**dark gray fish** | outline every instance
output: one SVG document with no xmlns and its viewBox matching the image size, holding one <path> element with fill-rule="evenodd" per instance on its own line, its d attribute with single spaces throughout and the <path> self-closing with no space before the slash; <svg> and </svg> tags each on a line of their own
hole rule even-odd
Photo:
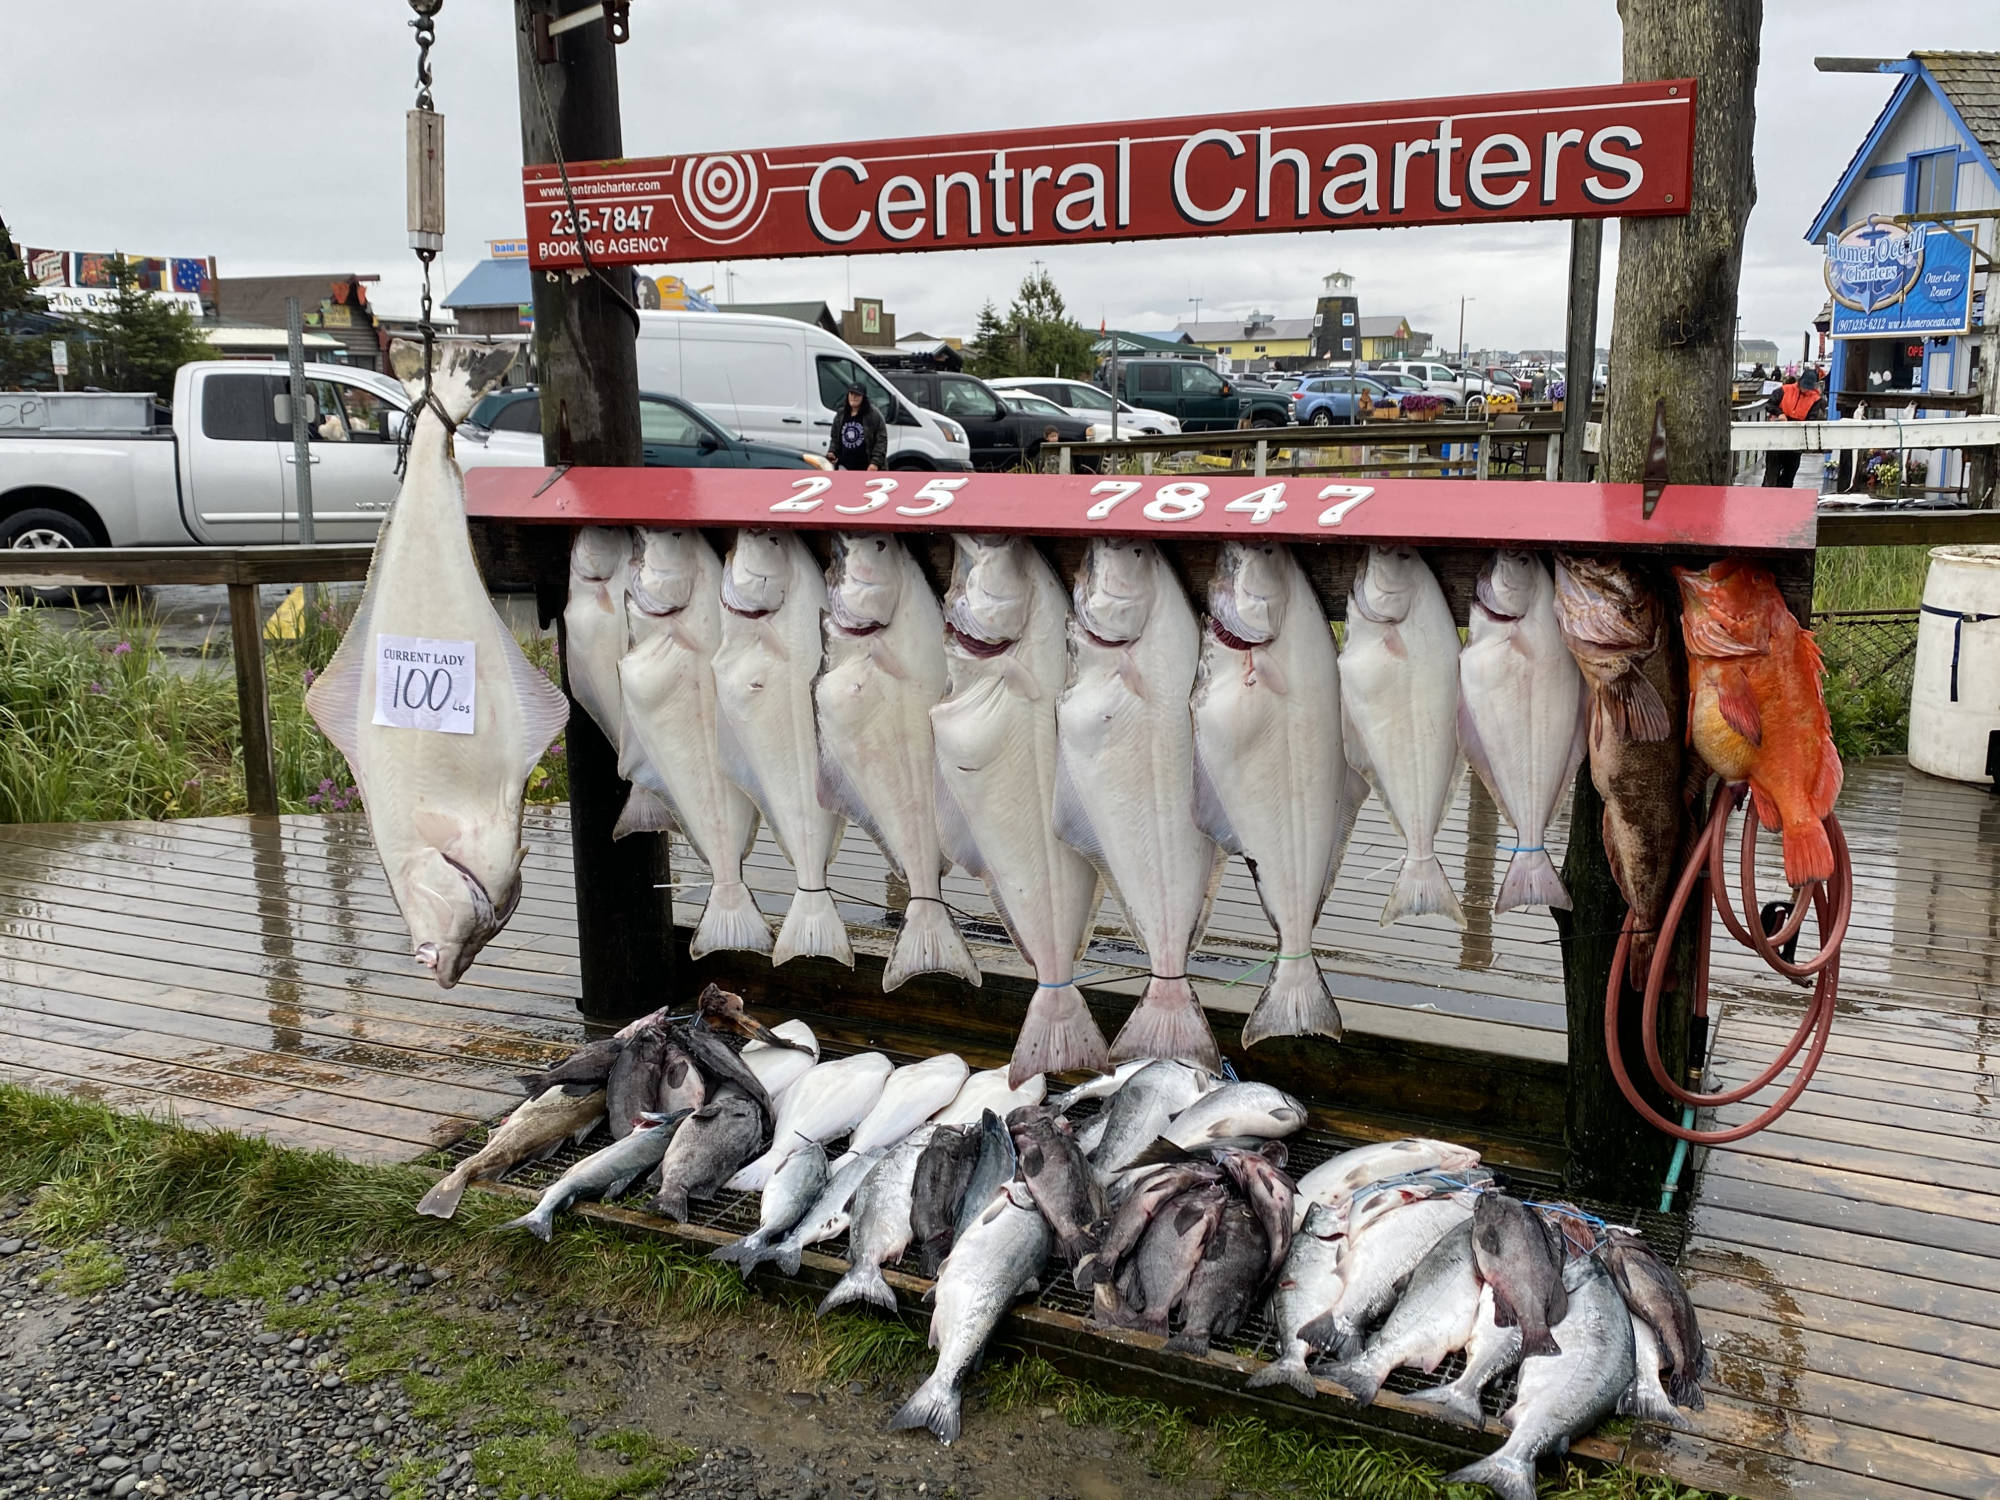
<svg viewBox="0 0 2000 1500">
<path fill-rule="evenodd" d="M 643 1174 L 649 1173 L 661 1160 L 673 1135 L 677 1118 L 647 1111 L 640 1115 L 629 1135 L 593 1153 L 572 1167 L 544 1192 L 533 1211 L 497 1227 L 526 1229 L 544 1242 L 550 1241 L 555 1214 L 577 1202 L 616 1198 Z"/>
<path fill-rule="evenodd" d="M 681 1223 L 687 1219 L 689 1199 L 709 1199 L 727 1178 L 758 1153 L 763 1138 L 764 1114 L 756 1102 L 731 1086 L 726 1086 L 679 1126 L 661 1164 L 659 1190 L 651 1205 L 653 1212 Z"/>
<path fill-rule="evenodd" d="M 1219 1184 L 1192 1190 L 1172 1202 L 1155 1217 L 1115 1284 L 1115 1299 L 1104 1297 L 1114 1284 L 1101 1282 L 1097 1286 L 1098 1300 L 1093 1316 L 1103 1315 L 1101 1320 L 1166 1337 L 1171 1313 L 1181 1304 L 1191 1278 L 1231 1197 L 1227 1188 Z"/>
<path fill-rule="evenodd" d="M 608 1126 L 613 1137 L 621 1139 L 632 1132 L 637 1116 L 655 1109 L 659 1099 L 661 1074 L 674 1039 L 669 1025 L 660 1024 L 644 1027 L 628 1039 L 611 1066 L 606 1085 Z"/>
<path fill-rule="evenodd" d="M 1078 1289 L 1088 1291 L 1098 1282 L 1110 1283 L 1120 1263 L 1139 1243 L 1157 1215 L 1169 1203 L 1192 1188 L 1219 1183 L 1224 1175 L 1221 1168 L 1209 1162 L 1179 1162 L 1144 1171 L 1099 1233 L 1097 1250 L 1078 1262 L 1073 1273 Z"/>
<path fill-rule="evenodd" d="M 1010 1132 L 1001 1117 L 991 1109 L 982 1113 L 979 1137 L 979 1153 L 968 1180 L 956 1221 L 956 1234 L 962 1236 L 973 1221 L 983 1213 L 1001 1187 L 1015 1178 L 1018 1168 L 1018 1155 Z"/>
<path fill-rule="evenodd" d="M 1294 1181 L 1281 1170 L 1283 1144 L 1270 1142 L 1280 1154 L 1276 1163 L 1267 1155 L 1257 1150 L 1225 1149 L 1214 1152 L 1215 1158 L 1238 1186 L 1263 1226 L 1270 1261 L 1265 1268 L 1266 1278 L 1275 1273 L 1288 1253 L 1293 1232 L 1295 1191 Z"/>
<path fill-rule="evenodd" d="M 707 1101 L 708 1085 L 693 1060 L 677 1042 L 670 1041 L 663 1057 L 659 1077 L 657 1110 L 661 1113 L 670 1114 L 694 1111 Z"/>
<path fill-rule="evenodd" d="M 1272 1270 L 1269 1260 L 1269 1241 L 1261 1214 L 1252 1204 L 1238 1200 L 1227 1204 L 1191 1276 L 1182 1302 L 1183 1328 L 1164 1345 L 1171 1351 L 1204 1355 L 1215 1338 L 1232 1336 L 1258 1301 Z M 1287 1233 L 1289 1238 L 1289 1208 L 1287 1204 Z"/>
<path fill-rule="evenodd" d="M 960 1209 L 981 1148 L 981 1130 L 977 1124 L 937 1126 L 918 1160 L 912 1188 L 911 1224 L 912 1242 L 918 1249 L 920 1269 L 926 1277 L 935 1277 L 954 1240 Z"/>
<path fill-rule="evenodd" d="M 1505 1445 L 1489 1457 L 1446 1476 L 1444 1484 L 1484 1484 L 1504 1500 L 1536 1500 L 1536 1462 L 1542 1455 L 1563 1453 L 1575 1438 L 1590 1431 L 1615 1410 L 1619 1400 L 1632 1384 L 1636 1368 L 1633 1321 L 1609 1273 L 1595 1258 L 1572 1261 L 1563 1274 L 1566 1314 L 1556 1326 L 1561 1340 L 1559 1352 L 1522 1362 L 1516 1401 L 1503 1419 L 1512 1430 Z"/>
<path fill-rule="evenodd" d="M 1518 1200 L 1497 1191 L 1479 1194 L 1473 1210 L 1473 1248 L 1481 1280 L 1495 1290 L 1495 1318 L 1501 1327 L 1517 1324 L 1522 1329 L 1524 1355 L 1552 1355 L 1562 1351 L 1549 1330 L 1562 1321 L 1567 1305 L 1563 1282 L 1563 1255 L 1543 1220 Z"/>
<path fill-rule="evenodd" d="M 603 1085 L 625 1044 L 620 1036 L 611 1036 L 591 1042 L 541 1073 L 524 1073 L 516 1076 L 530 1098 L 537 1097 L 551 1087 L 562 1086 L 571 1095 L 583 1094 Z"/>
<path fill-rule="evenodd" d="M 1674 1403 L 1698 1411 L 1705 1405 L 1699 1381 L 1708 1371 L 1709 1360 L 1692 1303 L 1677 1274 L 1638 1236 L 1613 1227 L 1599 1253 L 1635 1319 L 1643 1320 L 1651 1331 L 1658 1350 L 1666 1390 Z"/>
<path fill-rule="evenodd" d="M 673 1038 L 693 1060 L 702 1073 L 711 1093 L 726 1083 L 754 1103 L 761 1115 L 761 1129 L 766 1135 L 774 1128 L 776 1113 L 771 1097 L 755 1073 L 741 1059 L 737 1051 L 701 1026 L 676 1026 Z"/>
<path fill-rule="evenodd" d="M 1079 1146 L 1053 1112 L 1033 1116 L 1014 1137 L 1019 1151 L 1019 1168 L 1031 1196 L 1054 1231 L 1061 1254 L 1072 1265 L 1097 1247 L 1097 1228 L 1105 1216 L 1103 1193 Z"/>
</svg>

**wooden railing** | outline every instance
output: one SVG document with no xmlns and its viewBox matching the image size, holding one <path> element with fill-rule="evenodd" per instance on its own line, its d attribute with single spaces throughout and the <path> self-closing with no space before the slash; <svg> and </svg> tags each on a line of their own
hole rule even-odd
<svg viewBox="0 0 2000 1500">
<path fill-rule="evenodd" d="M 0 590 L 166 585 L 225 585 L 228 589 L 232 642 L 249 809 L 255 815 L 276 816 L 278 809 L 258 585 L 357 581 L 367 576 L 372 544 L 265 547 L 0 550 Z M 2000 544 L 2000 511 L 1912 511 L 1897 513 L 1842 513 L 1818 518 L 1817 546 L 1824 548 L 1888 545 Z M 1212 434 L 1239 439 L 1247 434 Z"/>
<path fill-rule="evenodd" d="M 46 589 L 175 585 L 227 585 L 248 807 L 253 815 L 276 816 L 279 810 L 262 639 L 262 616 L 256 589 L 261 585 L 356 581 L 366 577 L 373 550 L 373 543 L 302 546 L 0 550 L 0 588 Z"/>
<path fill-rule="evenodd" d="M 1516 422 L 1497 418 L 1382 421 L 1226 429 L 1175 434 L 1138 435 L 1112 440 L 1046 443 L 1043 447 L 1043 467 L 1070 474 L 1090 462 L 1100 466 L 1115 458 L 1151 474 L 1161 457 L 1191 452 L 1229 455 L 1232 464 L 1255 475 L 1405 474 L 1455 469 L 1470 478 L 1488 478 L 1493 444 L 1547 443 L 1546 477 L 1555 478 L 1561 415 L 1552 411 L 1522 413 Z M 1358 462 L 1305 463 L 1302 454 L 1325 449 L 1385 450 Z M 1474 451 L 1462 460 L 1433 457 L 1427 450 L 1444 443 L 1467 443 Z M 1290 453 L 1289 463 L 1275 461 L 1280 451 Z M 1404 450 L 1404 457 L 1393 457 L 1390 450 Z M 1426 449 L 1421 458 L 1408 450 Z"/>
</svg>

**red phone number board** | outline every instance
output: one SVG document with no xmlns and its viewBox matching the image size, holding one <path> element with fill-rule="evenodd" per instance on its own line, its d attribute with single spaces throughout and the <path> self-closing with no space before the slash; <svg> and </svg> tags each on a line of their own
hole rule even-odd
<svg viewBox="0 0 2000 1500">
<path fill-rule="evenodd" d="M 1203 540 L 1264 536 L 1299 542 L 1388 543 L 1762 552 L 1810 551 L 1817 531 L 1811 491 L 1669 485 L 1647 519 L 1640 484 L 1252 476 L 1131 476 L 824 472 L 648 468 L 476 468 L 465 475 L 467 515 L 484 520 L 581 526 L 796 527 L 817 530 L 1010 533 L 1074 537 L 1103 533 Z"/>
</svg>

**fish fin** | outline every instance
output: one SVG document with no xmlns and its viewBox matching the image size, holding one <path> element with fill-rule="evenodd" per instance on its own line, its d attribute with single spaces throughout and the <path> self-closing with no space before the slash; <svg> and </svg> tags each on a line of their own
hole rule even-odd
<svg viewBox="0 0 2000 1500">
<path fill-rule="evenodd" d="M 845 927 L 829 890 L 808 891 L 801 889 L 794 892 L 791 904 L 782 923 L 772 955 L 773 966 L 781 965 L 796 957 L 810 956 L 831 958 L 852 969 L 854 958 Z"/>
<path fill-rule="evenodd" d="M 908 875 L 894 851 L 891 842 L 844 768 L 830 750 L 825 739 L 820 737 L 815 797 L 821 807 L 841 814 L 860 826 L 876 844 L 884 859 L 898 878 L 907 882 Z"/>
<path fill-rule="evenodd" d="M 1011 1060 L 1008 1086 L 1015 1089 L 1035 1074 L 1075 1071 L 1111 1072 L 1111 1059 L 1102 1033 L 1074 983 L 1060 986 L 1038 986 L 1029 1006 Z"/>
<path fill-rule="evenodd" d="M 718 713 L 717 753 L 724 775 L 745 793 L 762 813 L 768 802 L 757 776 L 752 762 L 726 714 Z M 772 836 L 777 841 L 777 829 L 772 826 Z"/>
<path fill-rule="evenodd" d="M 1519 1318 L 1511 1301 L 1499 1288 L 1497 1284 L 1486 1282 L 1493 1292 L 1494 1320 L 1496 1327 L 1506 1328 L 1519 1326 Z"/>
<path fill-rule="evenodd" d="M 1509 862 L 1494 907 L 1496 914 L 1531 905 L 1569 911 L 1572 904 L 1550 855 L 1543 849 L 1523 849 L 1514 853 Z"/>
<path fill-rule="evenodd" d="M 883 974 L 883 991 L 893 991 L 915 974 L 942 973 L 951 975 L 974 987 L 982 986 L 981 972 L 967 949 L 948 908 L 935 899 L 913 900 L 904 910 L 903 923 L 890 952 Z"/>
<path fill-rule="evenodd" d="M 1243 849 L 1241 837 L 1233 827 L 1214 781 L 1205 764 L 1197 734 L 1193 765 L 1193 820 L 1197 828 L 1228 853 L 1241 854 Z"/>
<path fill-rule="evenodd" d="M 723 1185 L 729 1191 L 746 1192 L 761 1191 L 768 1183 L 772 1175 L 781 1162 L 772 1152 L 768 1152 L 747 1163 L 731 1176 Z"/>
<path fill-rule="evenodd" d="M 792 1277 L 798 1275 L 802 1262 L 803 1244 L 788 1240 L 778 1246 L 767 1258 L 775 1261 L 785 1276 Z"/>
<path fill-rule="evenodd" d="M 675 828 L 678 821 L 666 800 L 650 789 L 634 783 L 611 833 L 615 842 L 632 834 L 667 832 Z"/>
<path fill-rule="evenodd" d="M 1636 1377 L 1618 1399 L 1616 1410 L 1619 1414 L 1687 1431 L 1691 1425 L 1670 1400 L 1663 1400 Z"/>
<path fill-rule="evenodd" d="M 1270 1363 L 1251 1375 L 1245 1383 L 1248 1389 L 1259 1389 L 1284 1384 L 1302 1396 L 1310 1398 L 1317 1393 L 1316 1383 L 1306 1363 L 1304 1355 L 1301 1351 Z"/>
<path fill-rule="evenodd" d="M 1314 957 L 1277 959 L 1272 978 L 1242 1028 L 1242 1044 L 1246 1048 L 1273 1036 L 1322 1035 L 1338 1040 L 1342 1034 L 1342 1019 Z"/>
<path fill-rule="evenodd" d="M 1363 1406 L 1372 1405 L 1386 1379 L 1363 1360 L 1341 1360 L 1321 1367 L 1316 1373 L 1343 1387 Z"/>
<path fill-rule="evenodd" d="M 438 344 L 431 362 L 431 392 L 452 424 L 463 420 L 484 393 L 496 386 L 517 356 L 512 347 L 471 344 Z M 389 350 L 391 370 L 413 400 L 424 397 L 425 352 L 422 344 L 409 339 L 392 340 Z"/>
<path fill-rule="evenodd" d="M 947 1445 L 956 1440 L 961 1429 L 961 1392 L 935 1371 L 889 1421 L 888 1430 L 925 1428 Z"/>
<path fill-rule="evenodd" d="M 1835 869 L 1833 853 L 1825 825 L 1819 818 L 1808 815 L 1783 824 L 1783 841 L 1786 882 L 1796 888 L 1809 882 L 1831 880 Z"/>
<path fill-rule="evenodd" d="M 1193 987 L 1185 978 L 1154 977 L 1111 1045 L 1112 1062 L 1144 1057 L 1178 1060 L 1217 1074 L 1221 1071 L 1221 1055 Z"/>
<path fill-rule="evenodd" d="M 1664 1383 L 1671 1399 L 1677 1406 L 1699 1411 L 1705 1409 L 1705 1400 L 1697 1374 L 1675 1369 L 1666 1379 Z M 1706 1365 L 1706 1350 L 1702 1362 Z"/>
<path fill-rule="evenodd" d="M 1635 743 L 1658 743 L 1668 739 L 1672 732 L 1672 717 L 1657 687 L 1634 666 L 1602 687 L 1601 706 L 1613 729 L 1622 738 Z"/>
<path fill-rule="evenodd" d="M 773 949 L 773 939 L 769 923 L 756 904 L 753 891 L 740 881 L 726 884 L 718 882 L 712 885 L 700 920 L 690 942 L 689 953 L 695 960 L 715 951 L 745 951 L 767 953 Z"/>
<path fill-rule="evenodd" d="M 1725 723 L 1753 746 L 1762 746 L 1762 715 L 1747 674 L 1740 666 L 1726 665 L 1717 669 L 1714 678 L 1717 696 L 1717 707 Z"/>
<path fill-rule="evenodd" d="M 518 641 L 496 614 L 495 623 L 499 632 L 502 657 L 522 711 L 526 756 L 517 773 L 524 778 L 531 773 L 550 744 L 565 731 L 569 718 L 569 699 L 547 676 L 527 661 Z"/>
<path fill-rule="evenodd" d="M 1442 1482 L 1447 1487 L 1455 1485 L 1484 1485 L 1502 1500 L 1535 1500 L 1536 1490 L 1535 1471 L 1531 1459 L 1503 1450 L 1447 1475 Z"/>
<path fill-rule="evenodd" d="M 1054 830 L 1058 838 L 1075 849 L 1101 870 L 1106 865 L 1102 842 L 1094 827 L 1071 769 L 1068 749 L 1059 744 L 1057 761 L 1053 816 Z"/>
<path fill-rule="evenodd" d="M 937 825 L 943 857 L 954 863 L 976 878 L 984 878 L 987 872 L 985 862 L 973 837 L 964 811 L 941 773 L 934 773 L 934 795 Z"/>
<path fill-rule="evenodd" d="M 1561 1348 L 1551 1332 L 1545 1328 L 1530 1330 L 1523 1324 L 1522 1329 L 1522 1356 L 1547 1356 L 1561 1354 Z"/>
<path fill-rule="evenodd" d="M 688 1191 L 683 1187 L 667 1187 L 663 1186 L 650 1206 L 651 1212 L 677 1223 L 685 1222 L 688 1216 Z"/>
<path fill-rule="evenodd" d="M 1281 666 L 1277 654 L 1266 646 L 1255 646 L 1249 653 L 1251 668 L 1258 682 L 1275 695 L 1282 696 L 1288 694 L 1289 684 L 1288 679 Z"/>
<path fill-rule="evenodd" d="M 1467 762 L 1496 804 L 1505 809 L 1505 803 L 1498 791 L 1489 756 L 1480 733 L 1476 717 L 1465 693 L 1460 691 L 1457 709 L 1457 730 L 1460 748 Z"/>
<path fill-rule="evenodd" d="M 1463 930 L 1467 924 L 1463 911 L 1441 863 L 1434 854 L 1420 859 L 1407 855 L 1379 922 L 1384 926 L 1408 917 L 1432 914 L 1443 914 Z"/>
<path fill-rule="evenodd" d="M 455 1170 L 431 1186 L 416 1206 L 416 1213 L 445 1220 L 453 1217 L 470 1178 L 469 1173 Z"/>
<path fill-rule="evenodd" d="M 1199 1357 L 1204 1357 L 1209 1353 L 1211 1345 L 1207 1333 L 1185 1327 L 1180 1333 L 1168 1338 L 1162 1347 L 1163 1351 Z"/>
<path fill-rule="evenodd" d="M 331 660 L 306 691 L 303 703 L 320 729 L 348 761 L 350 769 L 357 768 L 361 707 L 361 696 L 367 657 L 372 641 L 372 598 L 367 592 Z"/>
<path fill-rule="evenodd" d="M 1130 1159 L 1124 1169 L 1129 1172 L 1139 1168 L 1201 1159 L 1195 1154 L 1162 1136 L 1157 1138 Z"/>
<path fill-rule="evenodd" d="M 552 1237 L 552 1217 L 544 1217 L 538 1208 L 529 1213 L 495 1226 L 494 1232 L 523 1228 L 543 1242 L 548 1243 Z"/>
<path fill-rule="evenodd" d="M 856 1302 L 862 1303 L 893 1313 L 898 1305 L 895 1294 L 878 1267 L 857 1266 L 850 1269 L 830 1291 L 818 1306 L 815 1316 L 823 1316 L 834 1308 Z"/>
<path fill-rule="evenodd" d="M 1818 738 L 1820 763 L 1808 792 L 1809 804 L 1815 815 L 1822 818 L 1832 811 L 1844 783 L 1844 767 L 1837 750 L 1828 734 L 1822 731 Z"/>
<path fill-rule="evenodd" d="M 1343 794 L 1336 831 L 1336 837 L 1325 879 L 1320 892 L 1319 905 L 1323 907 L 1338 873 L 1363 807 L 1372 791 L 1371 784 L 1366 776 L 1349 766 L 1345 770 Z"/>
<path fill-rule="evenodd" d="M 1307 1322 L 1297 1330 L 1296 1337 L 1312 1348 L 1322 1350 L 1336 1348 L 1342 1336 L 1337 1327 L 1334 1313 L 1329 1311 Z"/>
<path fill-rule="evenodd" d="M 1444 1385 L 1407 1392 L 1404 1397 L 1408 1401 L 1435 1408 L 1444 1416 L 1474 1430 L 1480 1430 L 1484 1424 L 1484 1415 L 1477 1392 L 1466 1389 L 1458 1380 Z"/>
</svg>

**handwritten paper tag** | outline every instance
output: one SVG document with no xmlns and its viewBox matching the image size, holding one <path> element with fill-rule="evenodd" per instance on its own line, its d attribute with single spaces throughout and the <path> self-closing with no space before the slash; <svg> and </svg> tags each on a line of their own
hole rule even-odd
<svg viewBox="0 0 2000 1500">
<path fill-rule="evenodd" d="M 377 698 L 373 720 L 376 725 L 465 734 L 474 733 L 475 643 L 379 634 L 375 637 L 377 658 Z"/>
</svg>

